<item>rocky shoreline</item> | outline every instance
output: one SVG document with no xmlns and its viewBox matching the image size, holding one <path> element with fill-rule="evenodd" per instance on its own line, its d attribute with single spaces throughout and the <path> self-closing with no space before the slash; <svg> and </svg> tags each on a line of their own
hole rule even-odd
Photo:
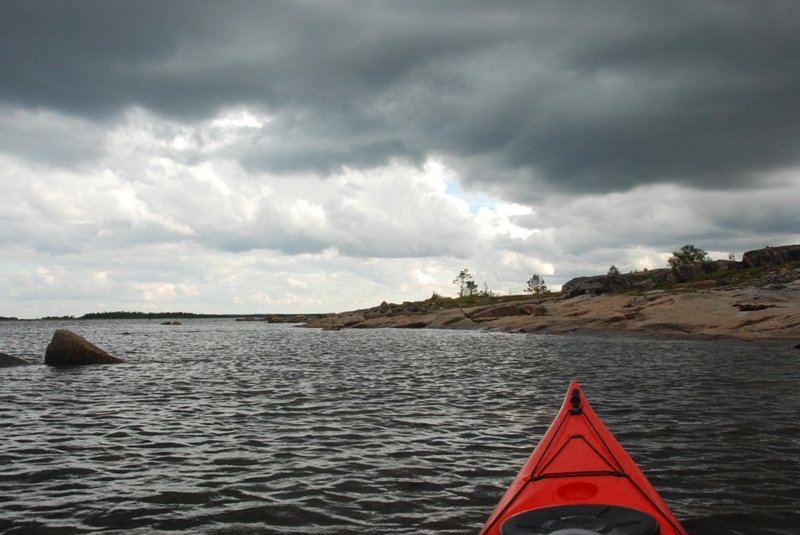
<svg viewBox="0 0 800 535">
<path fill-rule="evenodd" d="M 745 271 L 753 266 L 724 264 L 720 270 L 700 265 L 681 269 L 694 275 L 667 289 L 631 288 L 631 284 L 623 283 L 622 291 L 614 291 L 605 285 L 604 277 L 583 278 L 564 285 L 571 291 L 543 297 L 511 300 L 471 306 L 444 307 L 433 301 L 398 305 L 383 303 L 377 307 L 326 316 L 302 325 L 329 330 L 352 328 L 419 328 L 473 329 L 527 333 L 535 332 L 559 334 L 576 333 L 657 335 L 686 337 L 729 338 L 748 341 L 786 340 L 800 343 L 800 266 L 793 257 L 800 251 L 800 246 L 789 246 L 782 248 L 769 248 L 769 256 L 781 251 L 792 255 L 787 263 L 785 257 L 776 257 L 775 263 L 754 275 Z M 630 280 L 643 281 L 642 274 L 634 274 Z M 702 276 L 715 271 L 721 272 L 710 279 Z M 659 270 L 653 274 L 659 277 L 666 276 Z M 750 253 L 750 259 L 765 257 Z M 590 284 L 579 286 L 588 280 Z"/>
<path fill-rule="evenodd" d="M 429 313 L 401 313 L 393 315 L 371 316 L 370 311 L 355 311 L 329 316 L 304 325 L 329 330 L 348 328 L 426 328 L 475 329 L 523 333 L 536 332 L 562 334 L 578 332 L 651 334 L 677 336 L 697 336 L 713 338 L 732 338 L 749 341 L 783 339 L 800 341 L 800 283 L 796 283 L 792 289 L 780 290 L 746 287 L 733 290 L 706 290 L 675 294 L 659 291 L 647 292 L 640 296 L 612 295 L 607 294 L 596 296 L 588 294 L 568 299 L 553 298 L 471 307 L 446 309 Z"/>
</svg>

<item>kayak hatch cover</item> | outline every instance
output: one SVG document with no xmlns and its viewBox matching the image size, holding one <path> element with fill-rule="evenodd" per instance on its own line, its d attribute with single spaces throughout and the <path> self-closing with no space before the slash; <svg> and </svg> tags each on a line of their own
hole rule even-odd
<svg viewBox="0 0 800 535">
<path fill-rule="evenodd" d="M 625 535 L 686 535 L 685 531 L 650 482 L 598 417 L 585 398 L 577 381 L 572 380 L 564 402 L 555 419 L 486 522 L 478 535 L 587 535 L 602 534 Z"/>
</svg>

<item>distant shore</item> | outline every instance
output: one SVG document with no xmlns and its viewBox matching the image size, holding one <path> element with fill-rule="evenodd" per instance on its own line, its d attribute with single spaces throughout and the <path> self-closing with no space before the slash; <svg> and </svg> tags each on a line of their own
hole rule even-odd
<svg viewBox="0 0 800 535">
<path fill-rule="evenodd" d="M 185 312 L 155 312 L 115 311 L 111 312 L 88 313 L 81 316 L 48 316 L 32 319 L 23 319 L 15 317 L 0 317 L 0 321 L 48 321 L 73 320 L 82 321 L 105 320 L 168 320 L 191 319 L 232 319 L 238 321 L 247 321 L 277 323 L 305 323 L 330 314 L 311 313 L 307 314 L 208 314 Z"/>
</svg>

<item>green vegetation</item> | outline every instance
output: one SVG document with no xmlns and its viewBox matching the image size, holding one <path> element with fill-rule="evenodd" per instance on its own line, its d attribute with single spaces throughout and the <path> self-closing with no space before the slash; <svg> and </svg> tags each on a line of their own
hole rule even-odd
<svg viewBox="0 0 800 535">
<path fill-rule="evenodd" d="M 422 303 L 434 304 L 443 309 L 470 306 L 491 304 L 531 299 L 529 295 L 512 295 L 498 296 L 493 292 L 485 290 L 477 294 L 458 297 L 446 297 L 434 292 L 431 297 Z"/>
<path fill-rule="evenodd" d="M 691 244 L 683 245 L 680 250 L 672 252 L 672 256 L 668 260 L 668 265 L 673 268 L 681 265 L 690 264 L 697 262 L 705 262 L 711 260 L 707 252 Z"/>
<path fill-rule="evenodd" d="M 619 290 L 623 284 L 624 277 L 616 266 L 612 264 L 609 268 L 607 274 L 608 283 L 612 291 Z"/>
<path fill-rule="evenodd" d="M 426 302 L 437 302 L 444 301 L 452 299 L 447 297 L 442 296 L 435 291 L 434 290 L 431 296 L 431 297 L 426 300 Z"/>
<path fill-rule="evenodd" d="M 477 287 L 473 279 L 473 277 L 469 272 L 469 268 L 463 268 L 452 282 L 459 285 L 459 291 L 458 293 L 459 297 L 470 296 L 474 295 L 477 291 Z"/>
<path fill-rule="evenodd" d="M 550 293 L 544 280 L 541 276 L 537 274 L 533 274 L 527 281 L 527 286 L 523 292 L 529 293 L 535 295 L 541 295 Z"/>
<path fill-rule="evenodd" d="M 458 299 L 460 304 L 485 303 L 491 303 L 499 297 L 494 291 L 490 289 L 485 280 L 483 283 L 483 290 L 479 291 L 468 268 L 463 268 L 452 282 L 459 286 L 458 295 Z M 543 278 L 539 274 L 534 274 L 527 282 L 527 287 L 524 292 L 536 295 L 547 295 L 549 291 Z M 433 294 L 427 301 L 442 301 L 444 298 L 434 291 Z M 510 300 L 506 298 L 501 300 Z"/>
<path fill-rule="evenodd" d="M 494 304 L 500 303 L 527 300 L 531 299 L 529 295 L 503 295 L 505 296 L 476 294 L 476 295 L 453 298 L 449 298 L 445 301 L 438 303 L 441 308 L 448 308 Z"/>
<path fill-rule="evenodd" d="M 490 290 L 485 280 L 483 284 L 484 286 L 483 290 L 479 294 L 486 297 L 493 297 L 496 295 L 494 291 Z"/>
</svg>

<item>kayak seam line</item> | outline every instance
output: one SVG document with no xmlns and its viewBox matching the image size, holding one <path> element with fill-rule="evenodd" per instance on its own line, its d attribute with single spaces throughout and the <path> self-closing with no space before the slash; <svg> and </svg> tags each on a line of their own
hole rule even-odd
<svg viewBox="0 0 800 535">
<path fill-rule="evenodd" d="M 549 460 L 541 468 L 540 472 L 544 473 L 546 470 L 556 459 L 569 444 L 573 440 L 580 439 L 607 465 L 614 471 L 622 471 L 622 467 L 617 459 L 611 454 L 610 456 L 613 462 L 610 462 L 608 458 L 585 438 L 583 434 L 575 434 L 562 444 L 560 448 L 551 455 Z M 598 437 L 603 444 L 603 445 L 607 451 L 608 449 L 607 445 L 602 440 L 602 438 Z M 536 474 L 533 471 L 531 475 Z"/>
<path fill-rule="evenodd" d="M 605 449 L 607 453 L 616 465 L 616 467 L 620 472 L 624 472 L 624 469 L 620 461 L 616 457 L 611 449 L 606 442 L 590 418 L 586 415 L 586 420 L 589 425 L 596 436 Z"/>
<path fill-rule="evenodd" d="M 628 478 L 626 473 L 618 471 L 577 471 L 573 472 L 561 472 L 550 474 L 545 474 L 537 476 L 533 475 L 527 481 L 533 482 L 548 479 L 575 477 L 585 477 L 589 476 L 596 477 L 611 476 L 615 477 Z"/>
<path fill-rule="evenodd" d="M 662 507 L 627 474 L 623 475 L 633 486 L 654 508 L 667 523 L 680 534 L 685 534 L 681 526 L 673 522 L 669 514 L 665 513 Z M 603 446 L 620 469 L 620 472 L 624 473 L 620 462 L 613 453 L 606 442 L 598 431 L 591 419 L 587 415 L 586 420 Z"/>
<path fill-rule="evenodd" d="M 662 507 L 646 492 L 641 488 L 639 484 L 635 481 L 627 474 L 623 475 L 633 486 L 654 508 L 668 524 L 680 534 L 685 534 L 681 526 L 672 521 L 670 515 L 666 513 Z M 603 446 L 608 452 L 610 456 L 620 469 L 621 474 L 625 472 L 622 469 L 622 465 L 601 435 L 598 431 L 591 419 L 587 415 L 586 420 Z"/>
<path fill-rule="evenodd" d="M 566 421 L 569 415 L 568 411 L 562 418 L 547 444 L 543 450 L 542 453 L 537 461 L 535 466 L 532 468 L 531 475 L 535 474 L 539 471 L 539 467 L 546 455 L 548 453 L 552 446 L 561 429 Z"/>
</svg>

